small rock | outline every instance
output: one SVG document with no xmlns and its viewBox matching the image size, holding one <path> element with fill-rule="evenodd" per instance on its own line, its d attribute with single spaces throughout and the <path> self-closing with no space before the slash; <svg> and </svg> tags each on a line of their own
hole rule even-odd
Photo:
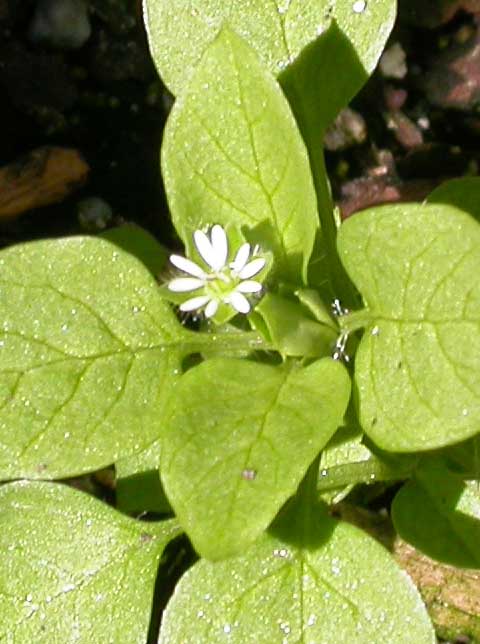
<svg viewBox="0 0 480 644">
<path fill-rule="evenodd" d="M 373 152 L 375 164 L 367 170 L 368 175 L 373 177 L 384 176 L 388 176 L 393 180 L 397 178 L 396 163 L 392 152 L 388 149 L 380 149 L 374 148 Z"/>
<path fill-rule="evenodd" d="M 402 109 L 408 97 L 408 94 L 406 90 L 402 88 L 398 88 L 388 85 L 384 89 L 384 97 L 386 106 L 388 110 L 392 111 L 396 111 Z"/>
<path fill-rule="evenodd" d="M 480 27 L 469 40 L 460 44 L 455 44 L 434 58 L 431 65 L 424 78 L 425 90 L 430 103 L 442 108 L 464 110 L 472 110 L 480 103 Z"/>
<path fill-rule="evenodd" d="M 419 127 L 406 115 L 402 111 L 398 110 L 387 113 L 387 127 L 392 130 L 396 139 L 405 149 L 409 150 L 423 144 L 423 135 Z"/>
<path fill-rule="evenodd" d="M 386 49 L 381 57 L 379 63 L 379 67 L 382 75 L 387 78 L 402 79 L 407 75 L 406 55 L 402 46 L 398 41 Z"/>
<path fill-rule="evenodd" d="M 367 134 L 366 124 L 362 116 L 357 112 L 349 108 L 345 108 L 339 114 L 331 126 L 327 129 L 324 139 L 324 144 L 326 149 L 332 151 L 345 149 L 362 143 L 366 140 Z"/>
<path fill-rule="evenodd" d="M 38 44 L 45 44 L 53 48 L 64 50 L 75 50 L 83 46 L 90 36 L 91 30 L 87 6 L 84 0 L 37 0 L 35 11 L 29 29 L 29 37 L 32 42 Z"/>
<path fill-rule="evenodd" d="M 77 209 L 78 220 L 83 229 L 90 232 L 97 232 L 105 229 L 111 221 L 113 217 L 112 209 L 106 201 L 98 197 L 89 197 L 78 202 Z"/>
<path fill-rule="evenodd" d="M 412 180 L 405 183 L 387 176 L 373 176 L 369 177 L 362 177 L 342 184 L 340 198 L 337 203 L 343 220 L 358 211 L 377 205 L 388 203 L 423 201 L 426 197 L 441 181 L 423 180 Z"/>
</svg>

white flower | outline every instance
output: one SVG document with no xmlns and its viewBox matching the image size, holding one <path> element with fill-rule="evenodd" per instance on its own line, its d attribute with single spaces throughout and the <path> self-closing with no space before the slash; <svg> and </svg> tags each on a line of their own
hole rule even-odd
<svg viewBox="0 0 480 644">
<path fill-rule="evenodd" d="M 245 243 L 240 246 L 232 262 L 228 263 L 229 247 L 227 236 L 223 227 L 215 224 L 207 234 L 200 230 L 195 231 L 193 237 L 196 248 L 205 264 L 205 268 L 186 258 L 178 255 L 170 255 L 170 262 L 188 276 L 173 278 L 168 285 L 168 290 L 178 293 L 199 291 L 198 295 L 184 301 L 180 306 L 181 311 L 192 311 L 202 309 L 207 318 L 213 317 L 222 303 L 228 305 L 237 313 L 248 314 L 252 307 L 246 295 L 259 293 L 262 289 L 261 283 L 251 279 L 263 270 L 267 260 L 262 257 L 251 258 L 253 253 L 250 244 Z"/>
</svg>

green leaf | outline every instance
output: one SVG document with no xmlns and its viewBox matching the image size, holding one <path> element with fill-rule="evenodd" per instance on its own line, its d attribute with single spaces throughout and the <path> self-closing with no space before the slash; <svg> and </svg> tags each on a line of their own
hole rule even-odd
<svg viewBox="0 0 480 644">
<path fill-rule="evenodd" d="M 206 558 L 217 559 L 237 553 L 251 543 L 270 523 L 282 505 L 295 491 L 310 464 L 341 423 L 350 393 L 350 378 L 342 365 L 330 359 L 322 359 L 303 369 L 290 363 L 281 368 L 236 359 L 214 359 L 203 363 L 187 372 L 177 384 L 162 448 L 161 474 L 167 495 L 182 525 L 188 533 L 197 551 Z"/>
<path fill-rule="evenodd" d="M 322 324 L 331 327 L 338 335 L 338 326 L 332 316 L 332 309 L 326 307 L 319 294 L 319 292 L 313 289 L 298 289 L 295 293 L 299 300 L 311 313 L 315 318 L 318 321 Z"/>
<path fill-rule="evenodd" d="M 154 276 L 158 276 L 165 266 L 168 256 L 167 250 L 147 231 L 136 225 L 127 224 L 105 231 L 101 236 L 137 258 L 147 267 Z"/>
<path fill-rule="evenodd" d="M 306 151 L 287 103 L 278 85 L 258 60 L 254 52 L 238 37 L 225 28 L 208 48 L 187 90 L 176 102 L 167 124 L 162 151 L 163 173 L 174 225 L 188 248 L 192 249 L 192 235 L 194 230 L 213 223 L 249 227 L 245 234 L 249 241 L 273 253 L 274 269 L 286 280 L 296 283 L 305 275 L 317 227 L 316 201 Z"/>
<path fill-rule="evenodd" d="M 200 561 L 193 566 L 180 581 L 164 615 L 159 644 L 195 644 L 199 642 L 243 644 L 247 642 L 263 644 L 347 642 L 357 644 L 388 642 L 399 644 L 435 644 L 435 636 L 419 594 L 406 574 L 400 570 L 388 552 L 370 537 L 352 525 L 337 522 L 312 507 L 305 534 L 299 539 L 298 534 L 304 522 L 296 515 L 289 512 L 275 531 L 280 536 L 264 535 L 242 556 L 223 562 Z"/>
<path fill-rule="evenodd" d="M 467 440 L 442 450 L 441 454 L 447 467 L 455 473 L 462 475 L 464 479 L 476 479 L 480 480 L 480 435 L 478 434 Z"/>
<path fill-rule="evenodd" d="M 116 497 L 117 507 L 124 512 L 139 514 L 146 512 L 153 512 L 161 514 L 171 514 L 171 509 L 160 481 L 159 474 L 161 441 L 159 440 L 141 452 L 120 460 L 115 463 L 116 477 Z"/>
<path fill-rule="evenodd" d="M 308 310 L 299 303 L 272 293 L 267 293 L 256 307 L 251 319 L 253 326 L 259 330 L 265 329 L 267 337 L 277 351 L 284 356 L 315 357 L 330 355 L 334 346 L 338 331 L 334 327 L 334 323 L 331 318 L 326 322 L 319 323 L 310 316 Z M 262 318 L 257 327 L 258 317 Z"/>
<path fill-rule="evenodd" d="M 159 437 L 164 406 L 171 385 L 179 372 L 182 340 L 189 336 L 176 320 L 168 305 L 158 297 L 156 282 L 140 262 L 107 241 L 96 238 L 77 237 L 58 241 L 43 241 L 10 248 L 0 254 L 0 296 L 2 319 L 0 336 L 0 478 L 46 478 L 65 477 L 100 468 L 143 448 Z"/>
<path fill-rule="evenodd" d="M 418 471 L 415 479 L 407 483 L 395 497 L 392 508 L 392 516 L 395 528 L 401 537 L 432 558 L 457 566 L 471 568 L 480 568 L 480 553 L 478 547 L 480 539 L 480 491 L 478 482 L 465 482 L 459 477 L 451 473 L 439 462 L 426 462 Z"/>
<path fill-rule="evenodd" d="M 293 62 L 306 45 L 313 41 L 335 21 L 340 29 L 351 42 L 366 69 L 372 71 L 383 48 L 395 15 L 395 2 L 391 0 L 366 2 L 364 11 L 354 12 L 354 0 L 305 0 L 294 2 L 287 0 L 240 2 L 225 2 L 221 0 L 144 0 L 144 14 L 152 56 L 165 83 L 174 94 L 180 94 L 186 85 L 209 43 L 214 39 L 223 24 L 227 24 L 247 41 L 256 51 L 264 64 L 276 76 Z M 327 78 L 333 79 L 335 86 L 350 70 L 337 67 L 337 77 L 331 71 Z M 329 83 L 328 92 L 333 88 Z"/>
<path fill-rule="evenodd" d="M 343 303 L 351 307 L 358 306 L 357 296 L 339 260 L 336 248 L 337 225 L 335 220 L 321 142 L 326 130 L 342 108 L 351 100 L 365 82 L 378 61 L 394 22 L 396 10 L 396 0 L 388 0 L 365 3 L 365 11 L 357 13 L 353 10 L 354 2 L 341 0 L 333 4 L 336 19 L 320 37 L 305 49 L 294 63 L 282 74 L 280 81 L 289 101 L 308 150 L 316 192 L 322 232 L 322 249 L 318 255 L 317 262 L 328 279 L 333 296 L 341 298 Z"/>
<path fill-rule="evenodd" d="M 370 451 L 362 442 L 363 432 L 357 427 L 350 425 L 346 419 L 346 424 L 337 431 L 321 452 L 317 489 L 320 493 L 321 500 L 329 505 L 338 503 L 348 496 L 357 483 L 370 483 L 371 468 L 370 459 L 372 455 Z M 357 472 L 361 468 L 361 475 Z"/>
<path fill-rule="evenodd" d="M 431 192 L 426 199 L 427 203 L 449 204 L 472 215 L 478 221 L 480 221 L 480 178 L 476 177 L 464 177 L 450 180 L 443 183 Z"/>
<path fill-rule="evenodd" d="M 372 452 L 363 442 L 363 434 L 358 427 L 347 423 L 345 427 L 339 429 L 322 452 L 320 463 L 320 475 L 317 488 L 322 495 L 322 500 L 330 504 L 339 502 L 348 495 L 356 484 L 370 484 L 380 481 L 405 480 L 410 475 L 416 464 L 416 458 L 409 454 L 397 454 Z"/>
<path fill-rule="evenodd" d="M 396 17 L 396 0 L 378 0 L 374 2 L 365 2 L 365 10 L 357 12 L 353 10 L 355 4 L 362 5 L 349 0 L 337 0 L 329 3 L 330 17 L 323 23 L 327 28 L 318 31 L 317 36 L 282 73 L 280 81 L 289 99 L 306 141 L 313 143 L 313 137 L 319 141 L 328 126 L 358 92 L 376 66 L 383 51 Z M 328 4 L 317 0 L 316 5 Z"/>
<path fill-rule="evenodd" d="M 366 327 L 355 358 L 355 379 L 358 391 L 361 424 L 373 441 L 386 450 L 405 452 L 438 448 L 458 442 L 476 434 L 480 428 L 480 287 L 477 277 L 480 267 L 480 227 L 472 218 L 451 206 L 410 204 L 372 209 L 348 219 L 339 232 L 339 250 L 343 263 L 363 297 L 366 309 L 346 316 L 339 321 L 345 330 Z"/>
<path fill-rule="evenodd" d="M 0 641 L 33 642 L 37 644 L 56 642 L 77 642 L 81 644 L 96 642 L 115 642 L 144 643 L 147 638 L 157 566 L 164 548 L 180 532 L 176 522 L 140 523 L 123 516 L 94 498 L 59 484 L 32 482 L 19 482 L 3 486 L 0 490 L 1 525 L 0 538 L 0 568 L 2 572 L 0 590 L 1 621 L 0 626 Z"/>
</svg>

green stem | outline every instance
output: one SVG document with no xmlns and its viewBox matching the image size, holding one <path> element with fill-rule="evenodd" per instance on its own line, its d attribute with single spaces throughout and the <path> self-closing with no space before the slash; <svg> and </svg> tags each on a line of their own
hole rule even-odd
<svg viewBox="0 0 480 644">
<path fill-rule="evenodd" d="M 301 530 L 304 542 L 308 542 L 312 529 L 313 516 L 318 502 L 317 485 L 320 456 L 319 454 L 310 466 L 296 493 L 297 511 L 297 520 L 301 525 Z"/>
<path fill-rule="evenodd" d="M 273 350 L 273 346 L 266 342 L 262 336 L 255 332 L 247 332 L 226 334 L 224 333 L 207 333 L 185 330 L 185 339 L 182 345 L 193 353 L 199 353 L 205 350 L 214 350 L 230 352 L 263 350 L 261 351 L 269 351 Z"/>
<path fill-rule="evenodd" d="M 308 149 L 312 173 L 317 199 L 317 203 L 324 241 L 329 260 L 330 278 L 333 292 L 339 296 L 345 306 L 355 306 L 358 300 L 356 292 L 340 260 L 336 246 L 337 226 L 334 215 L 334 207 L 328 183 L 323 151 L 322 147 L 317 140 L 316 144 L 309 144 Z"/>
<path fill-rule="evenodd" d="M 337 236 L 337 224 L 334 214 L 334 208 L 326 170 L 322 142 L 324 130 L 318 127 L 315 110 L 309 104 L 301 85 L 301 81 L 295 74 L 285 83 L 284 88 L 295 115 L 307 149 L 317 201 L 318 216 L 320 221 L 322 238 L 328 258 L 328 276 L 332 293 L 341 300 L 343 304 L 350 308 L 358 305 L 358 294 L 347 274 L 339 258 L 336 242 Z"/>
<path fill-rule="evenodd" d="M 321 470 L 317 485 L 317 494 L 341 488 L 350 485 L 365 484 L 369 484 L 380 481 L 387 481 L 402 480 L 410 477 L 416 464 L 407 464 L 403 467 L 391 467 L 374 458 L 368 460 L 336 466 L 328 469 Z"/>
</svg>

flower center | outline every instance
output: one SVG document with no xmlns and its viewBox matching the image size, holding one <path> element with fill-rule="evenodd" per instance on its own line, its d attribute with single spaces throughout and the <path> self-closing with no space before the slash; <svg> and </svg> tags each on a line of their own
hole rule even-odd
<svg viewBox="0 0 480 644">
<path fill-rule="evenodd" d="M 205 293 L 214 299 L 222 299 L 233 291 L 239 280 L 232 278 L 231 272 L 226 270 L 222 271 L 218 271 L 209 275 L 205 287 Z"/>
</svg>

